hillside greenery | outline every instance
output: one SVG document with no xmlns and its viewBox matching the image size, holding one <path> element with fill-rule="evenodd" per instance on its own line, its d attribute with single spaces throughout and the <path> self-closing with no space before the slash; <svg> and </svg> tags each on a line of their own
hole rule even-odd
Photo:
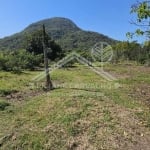
<svg viewBox="0 0 150 150">
<path fill-rule="evenodd" d="M 34 70 L 39 67 L 43 66 L 43 50 L 40 44 L 39 43 L 41 42 L 38 42 L 39 45 L 36 45 L 36 43 L 34 43 L 36 47 L 27 47 L 30 49 L 23 49 L 12 51 L 4 50 L 6 51 L 0 51 L 0 70 L 11 71 L 18 73 L 25 69 L 30 70 Z M 125 42 L 120 42 L 116 44 L 112 45 L 113 51 L 113 55 L 112 59 L 109 63 L 118 63 L 124 61 L 134 61 L 140 64 L 144 64 L 148 66 L 150 66 L 150 42 L 147 42 L 142 46 L 136 42 L 129 42 L 123 41 Z M 54 44 L 54 49 L 50 49 L 49 53 L 48 54 L 50 63 L 53 63 L 59 60 L 64 56 L 68 54 L 66 52 L 66 54 L 62 52 L 60 46 L 53 41 L 50 42 Z M 83 51 L 77 50 L 78 53 L 83 57 L 91 61 L 92 62 L 94 61 L 91 55 L 91 51 Z M 68 63 L 69 67 L 71 64 L 71 66 L 77 61 L 72 61 Z M 39 51 L 37 51 L 38 49 L 36 46 L 40 46 Z"/>
<path fill-rule="evenodd" d="M 101 34 L 88 31 L 84 31 L 75 25 L 71 20 L 64 18 L 51 18 L 53 19 L 48 19 L 37 22 L 32 24 L 25 29 L 21 32 L 9 37 L 0 40 L 0 70 L 11 71 L 16 72 L 20 72 L 25 69 L 33 70 L 39 67 L 43 64 L 43 53 L 42 36 L 42 32 L 41 28 L 43 23 L 45 24 L 46 28 L 46 46 L 48 50 L 48 56 L 49 62 L 53 62 L 59 60 L 70 52 L 75 51 L 90 61 L 94 61 L 91 55 L 91 50 L 95 43 L 106 42 L 112 46 L 113 50 L 113 59 L 110 61 L 113 63 L 118 63 L 121 61 L 135 61 L 138 63 L 150 65 L 150 42 L 148 41 L 143 45 L 141 45 L 135 41 L 134 42 L 124 41 L 123 42 L 119 41 L 118 42 L 108 37 Z M 71 63 L 72 66 L 72 62 Z"/>
<path fill-rule="evenodd" d="M 110 44 L 114 43 L 116 40 L 113 39 L 106 36 L 105 35 L 93 32 L 85 31 L 81 29 L 74 23 L 69 19 L 56 17 L 56 18 L 47 19 L 34 23 L 30 25 L 21 32 L 11 36 L 0 39 L 0 50 L 4 50 L 8 49 L 9 50 L 22 49 L 26 48 L 26 42 L 31 33 L 32 33 L 38 30 L 41 30 L 44 23 L 46 30 L 46 31 L 48 34 L 52 39 L 53 40 L 60 45 L 61 45 L 62 50 L 66 52 L 68 51 L 75 50 L 87 50 L 97 43 L 97 42 L 104 41 L 108 42 Z"/>
</svg>

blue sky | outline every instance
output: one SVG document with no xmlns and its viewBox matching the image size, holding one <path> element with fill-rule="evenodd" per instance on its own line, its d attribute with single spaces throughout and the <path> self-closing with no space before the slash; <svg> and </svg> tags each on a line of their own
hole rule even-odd
<svg viewBox="0 0 150 150">
<path fill-rule="evenodd" d="M 136 0 L 0 0 L 0 38 L 11 35 L 22 30 L 30 24 L 43 19 L 54 17 L 65 17 L 70 19 L 74 22 L 81 28 L 85 30 L 95 31 L 101 33 L 118 40 L 127 40 L 125 35 L 127 31 L 133 31 L 137 28 L 129 23 L 132 17 L 130 14 L 130 6 L 136 2 Z M 142 41 L 142 38 L 138 38 L 138 41 Z"/>
</svg>

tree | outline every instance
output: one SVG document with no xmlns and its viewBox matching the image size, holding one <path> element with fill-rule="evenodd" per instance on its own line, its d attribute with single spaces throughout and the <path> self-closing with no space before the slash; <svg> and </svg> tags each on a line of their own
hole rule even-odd
<svg viewBox="0 0 150 150">
<path fill-rule="evenodd" d="M 128 60 L 139 61 L 140 58 L 142 54 L 142 48 L 140 44 L 135 41 L 131 42 L 127 41 L 122 41 L 124 42 L 118 42 L 117 44 L 113 45 L 114 54 L 113 58 L 113 62 L 118 62 L 120 60 Z"/>
<path fill-rule="evenodd" d="M 27 43 L 26 50 L 30 52 L 30 53 L 34 53 L 35 55 L 40 54 L 44 53 L 43 52 L 42 39 L 43 34 L 42 36 L 42 30 L 37 30 L 39 31 L 36 31 L 32 33 L 27 36 Z"/>
<path fill-rule="evenodd" d="M 46 90 L 50 90 L 53 89 L 53 85 L 51 79 L 50 78 L 48 65 L 48 61 L 47 48 L 46 44 L 48 43 L 47 35 L 45 31 L 45 27 L 43 24 L 43 30 L 42 41 L 42 45 L 43 49 L 42 47 L 44 54 L 44 62 L 46 77 L 46 83 L 45 84 Z"/>
<path fill-rule="evenodd" d="M 27 39 L 26 50 L 30 52 L 30 53 L 34 53 L 35 55 L 42 54 L 43 54 L 43 41 L 42 36 L 43 38 L 43 31 L 41 30 L 37 30 L 39 31 L 35 31 L 29 35 L 28 35 Z M 45 45 L 48 49 L 47 48 L 47 53 L 48 59 L 52 60 L 53 62 L 56 59 L 58 59 L 62 58 L 63 54 L 61 47 L 53 40 L 52 40 L 50 36 L 45 32 Z"/>
<path fill-rule="evenodd" d="M 146 64 L 148 66 L 150 66 L 150 41 L 146 41 L 144 44 L 142 53 L 142 57 L 140 59 L 141 63 Z"/>
<path fill-rule="evenodd" d="M 136 19 L 131 21 L 131 24 L 133 24 L 137 26 L 138 26 L 138 29 L 133 33 L 129 32 L 128 31 L 127 36 L 131 38 L 136 34 L 137 35 L 144 35 L 149 38 L 148 39 L 150 38 L 150 1 L 146 0 L 142 2 L 137 2 L 137 3 L 131 6 L 131 14 L 135 14 L 136 18 Z"/>
</svg>

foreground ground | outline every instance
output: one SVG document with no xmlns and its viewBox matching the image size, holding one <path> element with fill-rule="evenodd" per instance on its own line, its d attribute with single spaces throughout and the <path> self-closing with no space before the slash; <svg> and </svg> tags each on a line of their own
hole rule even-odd
<svg viewBox="0 0 150 150">
<path fill-rule="evenodd" d="M 5 150 L 16 149 L 27 150 L 25 149 L 39 150 L 43 149 L 48 150 L 114 150 L 149 150 L 150 144 L 150 68 L 131 64 L 120 64 L 116 65 L 107 65 L 105 68 L 106 71 L 117 77 L 117 81 L 107 81 L 87 68 L 89 67 L 81 66 L 65 69 L 60 69 L 52 73 L 52 79 L 56 88 L 50 92 L 45 92 L 41 89 L 42 81 L 38 83 L 35 88 L 31 81 L 40 72 L 25 72 L 19 75 L 6 72 L 0 72 L 0 149 Z"/>
</svg>

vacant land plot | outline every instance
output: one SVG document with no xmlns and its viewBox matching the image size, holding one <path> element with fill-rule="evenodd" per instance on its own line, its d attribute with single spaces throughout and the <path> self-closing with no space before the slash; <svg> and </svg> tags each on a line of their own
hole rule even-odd
<svg viewBox="0 0 150 150">
<path fill-rule="evenodd" d="M 120 64 L 121 65 L 107 65 L 103 68 L 108 72 L 117 77 L 117 81 L 107 81 L 84 66 L 78 66 L 66 69 L 60 69 L 52 73 L 52 79 L 56 88 L 48 93 L 41 89 L 43 82 L 41 80 L 35 88 L 31 81 L 33 77 L 39 74 L 39 72 L 25 72 L 18 75 L 6 72 L 0 72 L 0 149 L 4 150 L 17 149 L 25 150 L 29 149 L 38 150 L 44 149 L 47 150 L 100 150 L 104 149 L 113 150 L 149 150 L 150 144 L 150 68 L 141 66 Z"/>
</svg>

